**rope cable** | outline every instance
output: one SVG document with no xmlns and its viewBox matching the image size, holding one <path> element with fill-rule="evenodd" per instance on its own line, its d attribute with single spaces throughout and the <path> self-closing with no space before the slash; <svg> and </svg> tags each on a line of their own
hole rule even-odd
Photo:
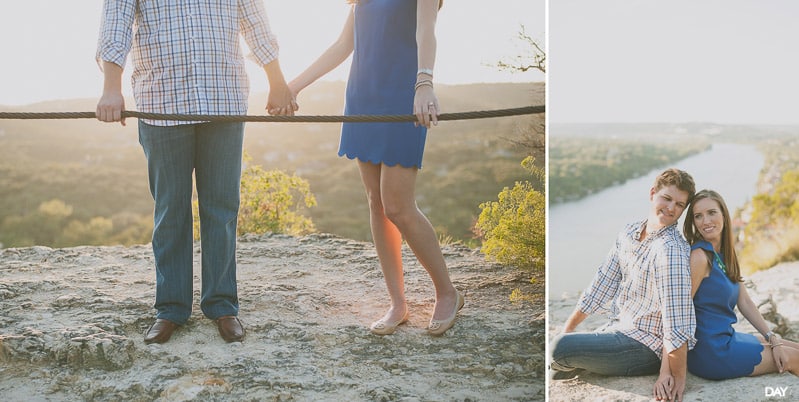
<svg viewBox="0 0 799 402">
<path fill-rule="evenodd" d="M 322 123 L 345 122 L 412 122 L 417 121 L 416 115 L 355 115 L 345 116 L 323 115 L 278 116 L 256 115 L 199 115 L 148 113 L 133 111 L 122 111 L 122 117 L 155 120 L 227 122 L 303 122 Z M 545 105 L 505 109 L 450 113 L 443 113 L 437 116 L 439 121 L 446 121 L 476 119 L 545 113 Z M 96 119 L 96 112 L 0 112 L 0 119 L 34 120 L 45 119 Z"/>
</svg>

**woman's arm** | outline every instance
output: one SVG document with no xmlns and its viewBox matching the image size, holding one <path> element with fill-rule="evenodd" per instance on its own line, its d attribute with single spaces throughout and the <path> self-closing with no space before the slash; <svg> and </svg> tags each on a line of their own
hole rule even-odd
<svg viewBox="0 0 799 402">
<path fill-rule="evenodd" d="M 437 125 L 438 120 L 437 116 L 440 112 L 439 104 L 433 88 L 433 74 L 437 45 L 435 33 L 435 27 L 437 19 L 439 0 L 417 0 L 417 22 L 416 33 L 418 68 L 414 102 L 414 113 L 418 119 L 418 123 L 429 128 L 431 124 Z"/>
<path fill-rule="evenodd" d="M 691 280 L 691 298 L 693 299 L 703 279 L 708 277 L 710 272 L 711 266 L 704 251 L 701 249 L 696 249 L 691 252 L 690 258 Z"/>
<path fill-rule="evenodd" d="M 765 339 L 767 333 L 770 332 L 770 328 L 754 303 L 750 297 L 745 287 L 741 285 L 739 288 L 739 294 L 737 304 L 739 309 L 743 315 Z"/>
<path fill-rule="evenodd" d="M 289 87 L 295 96 L 302 90 L 326 74 L 346 60 L 353 51 L 354 47 L 354 17 L 352 8 L 349 13 L 343 29 L 338 38 L 324 53 L 305 70 L 289 83 Z"/>
</svg>

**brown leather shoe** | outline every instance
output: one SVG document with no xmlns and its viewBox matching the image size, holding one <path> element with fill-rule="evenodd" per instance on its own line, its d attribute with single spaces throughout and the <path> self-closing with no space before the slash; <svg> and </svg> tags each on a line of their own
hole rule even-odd
<svg viewBox="0 0 799 402">
<path fill-rule="evenodd" d="M 155 343 L 161 344 L 167 342 L 178 327 L 180 325 L 165 319 L 157 319 L 148 330 L 145 335 L 144 341 L 146 344 Z"/>
<path fill-rule="evenodd" d="M 218 330 L 222 338 L 227 342 L 241 342 L 245 335 L 245 330 L 240 320 L 235 316 L 223 316 L 216 319 Z"/>
</svg>

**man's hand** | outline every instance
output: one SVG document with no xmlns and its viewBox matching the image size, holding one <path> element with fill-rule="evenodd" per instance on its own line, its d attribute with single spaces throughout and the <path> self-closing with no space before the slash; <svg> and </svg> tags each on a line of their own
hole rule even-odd
<svg viewBox="0 0 799 402">
<path fill-rule="evenodd" d="M 98 103 L 96 110 L 96 116 L 98 120 L 105 122 L 115 122 L 119 121 L 124 126 L 126 125 L 125 120 L 122 116 L 122 113 L 125 109 L 124 98 L 121 93 L 104 93 Z"/>
</svg>

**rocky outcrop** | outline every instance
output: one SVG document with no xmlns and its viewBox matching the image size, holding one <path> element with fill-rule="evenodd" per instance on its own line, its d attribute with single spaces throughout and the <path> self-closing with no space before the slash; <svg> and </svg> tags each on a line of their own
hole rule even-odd
<svg viewBox="0 0 799 402">
<path fill-rule="evenodd" d="M 409 251 L 403 256 L 406 266 L 406 291 L 411 308 L 411 320 L 392 336 L 380 337 L 368 333 L 368 323 L 381 316 L 387 306 L 385 287 L 372 245 L 325 235 L 301 237 L 266 235 L 240 238 L 238 258 L 240 316 L 248 331 L 244 343 L 225 344 L 212 322 L 202 316 L 197 305 L 190 321 L 165 345 L 144 345 L 143 332 L 153 320 L 154 272 L 150 246 L 4 249 L 0 253 L 0 392 L 5 400 L 181 401 L 200 400 L 474 400 L 544 400 L 544 302 L 543 277 L 533 283 L 513 269 L 486 262 L 478 252 L 458 245 L 443 248 L 455 284 L 468 295 L 456 326 L 441 338 L 433 338 L 424 331 L 434 303 L 431 280 Z M 512 304 L 508 297 L 514 287 L 534 296 L 535 303 Z M 199 300 L 199 277 L 195 278 L 195 298 Z M 199 272 L 199 248 L 194 271 Z"/>
<path fill-rule="evenodd" d="M 799 287 L 799 262 L 780 264 L 768 270 L 760 271 L 745 278 L 744 286 L 771 328 L 788 339 L 799 340 L 799 295 L 796 291 Z M 799 390 L 797 377 L 787 372 L 782 374 L 771 374 L 720 381 L 706 380 L 688 373 L 684 401 L 748 401 L 771 400 L 773 396 L 778 400 L 799 400 Z M 608 377 L 584 372 L 575 378 L 549 381 L 549 401 L 553 402 L 581 400 L 604 401 L 653 401 L 652 388 L 657 376 L 623 377 Z M 563 298 L 549 300 L 549 337 L 556 336 L 577 302 L 577 295 L 567 295 Z M 606 322 L 606 318 L 595 315 L 582 322 L 580 330 L 589 330 L 597 328 Z M 747 333 L 758 333 L 739 312 L 738 323 L 734 325 L 736 331 Z"/>
</svg>

